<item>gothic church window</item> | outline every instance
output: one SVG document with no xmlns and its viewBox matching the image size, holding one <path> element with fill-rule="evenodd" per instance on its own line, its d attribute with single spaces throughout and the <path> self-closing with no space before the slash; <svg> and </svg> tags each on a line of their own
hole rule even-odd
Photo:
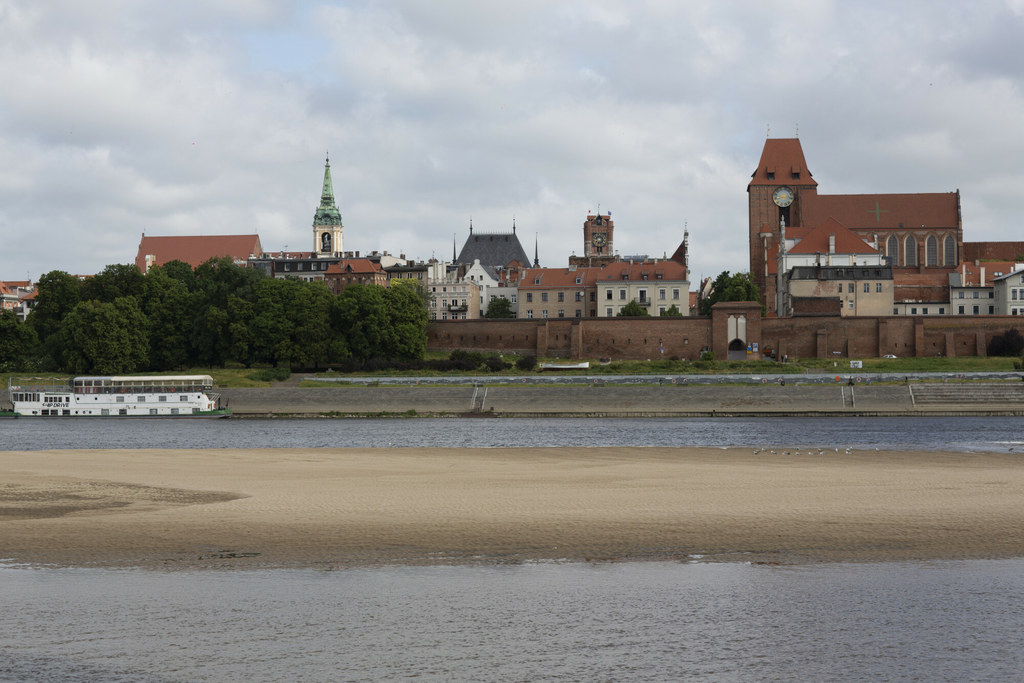
<svg viewBox="0 0 1024 683">
<path fill-rule="evenodd" d="M 938 266 L 938 240 L 934 235 L 930 235 L 926 240 L 926 266 Z"/>
<path fill-rule="evenodd" d="M 913 235 L 907 237 L 904 244 L 905 248 L 904 265 L 908 267 L 913 267 L 918 265 L 917 254 L 917 240 Z"/>
<path fill-rule="evenodd" d="M 898 256 L 898 241 L 895 235 L 891 235 L 886 242 L 886 256 L 890 257 L 890 261 L 893 265 L 897 265 L 899 261 Z"/>
<path fill-rule="evenodd" d="M 951 236 L 947 236 L 944 240 L 944 266 L 956 266 L 956 247 L 954 238 Z"/>
</svg>

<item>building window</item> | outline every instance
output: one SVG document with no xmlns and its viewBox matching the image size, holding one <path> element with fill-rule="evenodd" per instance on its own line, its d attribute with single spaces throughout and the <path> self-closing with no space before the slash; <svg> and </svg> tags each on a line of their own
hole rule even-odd
<svg viewBox="0 0 1024 683">
<path fill-rule="evenodd" d="M 958 314 L 963 315 L 965 312 L 964 307 L 965 306 L 961 305 L 959 306 L 958 307 Z"/>
<path fill-rule="evenodd" d="M 849 300 L 848 303 L 848 309 L 852 310 L 854 307 L 854 302 L 853 300 Z"/>
<path fill-rule="evenodd" d="M 680 296 L 680 290 L 678 289 L 673 289 L 672 292 L 672 299 L 675 300 L 679 300 Z"/>
<path fill-rule="evenodd" d="M 947 236 L 944 240 L 944 265 L 949 266 L 956 266 L 956 250 L 955 241 L 952 236 Z"/>
<path fill-rule="evenodd" d="M 541 295 L 541 301 L 543 302 L 547 302 L 548 300 L 548 293 L 546 292 L 542 292 Z"/>
<path fill-rule="evenodd" d="M 580 309 L 576 309 L 575 312 L 575 317 L 579 318 L 582 317 L 582 310 Z"/>
<path fill-rule="evenodd" d="M 527 318 L 532 319 L 533 317 L 533 311 L 532 309 L 528 309 L 527 312 Z"/>
<path fill-rule="evenodd" d="M 988 313 L 991 314 L 989 315 L 994 314 L 994 306 L 989 306 L 989 308 Z"/>
<path fill-rule="evenodd" d="M 972 294 L 972 298 L 977 299 L 979 298 L 979 292 L 975 290 Z"/>
<path fill-rule="evenodd" d="M 542 313 L 542 318 L 547 319 L 548 317 L 548 310 L 546 309 L 542 309 L 541 315 Z"/>
<path fill-rule="evenodd" d="M 898 241 L 895 235 L 891 235 L 886 242 L 886 256 L 890 257 L 892 265 L 897 265 L 899 261 L 898 256 Z"/>
<path fill-rule="evenodd" d="M 529 291 L 526 295 L 526 301 L 528 302 L 532 302 L 533 300 L 533 293 Z"/>
<path fill-rule="evenodd" d="M 854 283 L 850 282 L 852 283 L 848 283 L 848 291 L 849 293 L 853 293 L 854 291 Z"/>
<path fill-rule="evenodd" d="M 843 283 L 839 283 L 838 286 L 838 291 L 839 293 L 843 293 L 844 285 Z"/>
<path fill-rule="evenodd" d="M 911 310 L 911 314 L 916 315 L 917 313 L 917 309 L 916 307 L 912 307 Z"/>
<path fill-rule="evenodd" d="M 606 290 L 606 299 L 608 300 L 612 300 L 613 298 L 613 293 L 611 289 L 607 289 L 609 290 Z"/>
<path fill-rule="evenodd" d="M 938 239 L 933 235 L 931 235 L 926 238 L 926 266 L 938 266 Z"/>
<path fill-rule="evenodd" d="M 878 282 L 880 283 L 876 283 L 876 286 L 875 291 L 879 293 L 882 292 L 882 283 Z"/>
<path fill-rule="evenodd" d="M 927 307 L 923 307 L 922 310 L 922 314 L 927 315 L 928 313 L 928 309 Z"/>
<path fill-rule="evenodd" d="M 666 291 L 663 287 L 658 290 L 659 292 L 659 300 L 665 300 L 666 298 Z"/>
<path fill-rule="evenodd" d="M 863 282 L 863 292 L 865 293 L 869 293 L 870 291 L 870 283 L 865 282 L 864 284 Z"/>
<path fill-rule="evenodd" d="M 517 302 L 517 294 L 511 294 L 510 297 L 510 302 L 514 304 L 518 303 Z"/>
<path fill-rule="evenodd" d="M 978 315 L 979 313 L 979 306 L 975 305 L 974 307 L 973 305 L 973 313 L 974 315 Z"/>
<path fill-rule="evenodd" d="M 638 293 L 639 295 L 639 300 L 640 302 L 644 302 L 648 300 L 647 297 L 647 290 L 645 289 L 640 289 Z"/>
<path fill-rule="evenodd" d="M 958 292 L 958 298 L 965 298 L 965 294 L 962 290 Z"/>
<path fill-rule="evenodd" d="M 558 292 L 557 295 L 557 301 L 560 302 L 564 302 L 564 292 Z"/>
<path fill-rule="evenodd" d="M 560 309 L 558 312 L 558 316 L 559 318 L 563 318 L 565 317 L 564 313 L 564 309 Z"/>
<path fill-rule="evenodd" d="M 622 300 L 626 300 L 626 294 L 627 290 L 625 289 L 620 289 L 619 292 L 619 299 Z"/>
<path fill-rule="evenodd" d="M 612 317 L 613 315 L 613 311 L 612 307 L 607 307 L 606 310 L 606 317 Z"/>
<path fill-rule="evenodd" d="M 944 307 L 939 307 L 938 313 L 941 315 L 945 314 L 944 313 Z"/>
<path fill-rule="evenodd" d="M 917 257 L 917 239 L 911 235 L 906 237 L 905 243 L 905 266 L 912 267 L 917 266 L 918 262 Z"/>
<path fill-rule="evenodd" d="M 579 291 L 575 292 L 575 301 L 580 303 L 583 299 L 583 293 L 584 292 Z"/>
<path fill-rule="evenodd" d="M 898 310 L 899 309 L 895 308 L 893 310 L 893 315 L 897 315 L 898 314 Z"/>
</svg>

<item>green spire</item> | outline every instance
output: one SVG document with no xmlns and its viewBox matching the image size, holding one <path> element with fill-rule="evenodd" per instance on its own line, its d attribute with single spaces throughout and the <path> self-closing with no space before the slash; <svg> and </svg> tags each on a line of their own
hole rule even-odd
<svg viewBox="0 0 1024 683">
<path fill-rule="evenodd" d="M 314 226 L 327 226 L 342 225 L 342 218 L 335 202 L 329 160 L 328 156 L 325 166 L 324 178 L 320 204 L 316 211 L 314 218 Z"/>
</svg>

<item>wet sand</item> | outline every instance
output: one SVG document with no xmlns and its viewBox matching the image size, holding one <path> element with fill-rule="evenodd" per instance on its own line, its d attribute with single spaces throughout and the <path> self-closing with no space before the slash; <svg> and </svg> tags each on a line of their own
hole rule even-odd
<svg viewBox="0 0 1024 683">
<path fill-rule="evenodd" d="M 152 450 L 0 452 L 0 561 L 70 566 L 189 568 L 337 567 L 380 564 L 422 564 L 564 560 L 688 559 L 787 563 L 1024 556 L 1024 457 L 1012 454 L 814 451 L 734 449 L 612 448 Z"/>
</svg>

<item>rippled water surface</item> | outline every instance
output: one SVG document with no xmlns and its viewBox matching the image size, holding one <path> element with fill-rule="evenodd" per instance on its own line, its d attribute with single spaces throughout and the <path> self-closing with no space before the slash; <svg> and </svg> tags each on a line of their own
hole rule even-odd
<svg viewBox="0 0 1024 683">
<path fill-rule="evenodd" d="M 792 418 L 520 419 L 278 419 L 176 420 L 142 419 L 122 420 L 26 419 L 0 420 L 0 450 L 27 450 L 81 448 L 153 448 L 390 447 L 442 446 L 457 447 L 545 446 L 799 446 L 978 451 L 1024 450 L 1024 417 L 901 417 L 897 418 Z"/>
<path fill-rule="evenodd" d="M 662 563 L 586 564 L 531 564 L 485 567 L 436 567 L 290 571 L 166 573 L 144 571 L 0 569 L 4 628 L 0 634 L 0 676 L 5 680 L 135 681 L 438 680 L 521 681 L 547 680 L 712 681 L 797 680 L 1018 680 L 1024 664 L 1019 634 L 1024 631 L 1024 560 L 783 567 Z"/>
</svg>

